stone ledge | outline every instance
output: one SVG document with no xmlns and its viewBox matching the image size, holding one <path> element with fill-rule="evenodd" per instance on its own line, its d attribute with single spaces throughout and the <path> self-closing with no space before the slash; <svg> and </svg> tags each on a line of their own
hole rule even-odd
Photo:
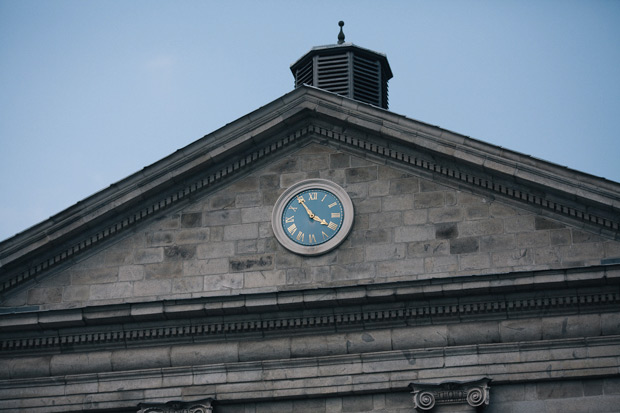
<svg viewBox="0 0 620 413">
<path fill-rule="evenodd" d="M 486 294 L 500 294 L 508 292 L 540 290 L 569 287 L 572 282 L 576 286 L 592 283 L 620 284 L 620 264 L 560 270 L 547 270 L 477 276 L 464 276 L 393 283 L 380 283 L 362 286 L 351 286 L 276 292 L 235 295 L 231 297 L 219 297 L 168 301 L 142 302 L 71 309 L 0 314 L 0 328 L 5 332 L 45 328 L 126 323 L 232 314 L 245 314 L 268 308 L 276 310 L 314 309 L 323 306 L 341 306 L 371 303 L 390 302 L 395 300 L 429 298 L 459 295 Z M 456 284 L 460 287 L 455 290 L 452 286 Z"/>
<path fill-rule="evenodd" d="M 469 381 L 484 376 L 492 378 L 495 384 L 529 383 L 533 380 L 581 379 L 617 376 L 620 372 L 617 360 L 620 355 L 620 335 L 615 337 L 547 341 L 506 345 L 473 345 L 445 350 L 441 348 L 405 352 L 401 351 L 378 352 L 361 357 L 354 355 L 222 364 L 189 368 L 165 368 L 32 379 L 0 380 L 0 412 L 21 408 L 34 412 L 79 411 L 84 408 L 131 408 L 144 401 L 145 393 L 159 390 L 163 396 L 150 398 L 154 402 L 166 402 L 169 394 L 190 395 L 202 394 L 214 397 L 219 401 L 247 402 L 318 396 L 354 395 L 359 393 L 405 391 L 411 382 L 440 383 L 444 381 Z M 597 356 L 574 358 L 584 349 Z M 448 362 L 448 357 L 461 357 L 459 362 Z M 96 388 L 99 394 L 91 394 Z"/>
</svg>

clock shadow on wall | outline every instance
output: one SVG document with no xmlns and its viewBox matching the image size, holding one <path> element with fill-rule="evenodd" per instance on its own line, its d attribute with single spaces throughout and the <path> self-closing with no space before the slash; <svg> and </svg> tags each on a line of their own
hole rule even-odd
<svg viewBox="0 0 620 413">
<path fill-rule="evenodd" d="M 272 227 L 277 240 L 288 250 L 297 254 L 308 256 L 314 256 L 326 253 L 334 249 L 344 241 L 351 230 L 354 216 L 353 205 L 349 196 L 343 188 L 331 181 L 323 179 L 308 179 L 293 185 L 284 192 L 275 203 L 272 215 Z"/>
</svg>

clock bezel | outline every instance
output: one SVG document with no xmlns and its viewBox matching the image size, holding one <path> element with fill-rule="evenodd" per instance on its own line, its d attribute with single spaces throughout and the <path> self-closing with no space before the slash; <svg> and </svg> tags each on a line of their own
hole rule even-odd
<svg viewBox="0 0 620 413">
<path fill-rule="evenodd" d="M 354 211 L 352 202 L 347 192 L 337 184 L 329 180 L 317 178 L 313 178 L 298 182 L 285 190 L 279 197 L 274 206 L 272 214 L 272 228 L 275 236 L 279 243 L 288 250 L 300 255 L 313 256 L 324 254 L 339 246 L 347 237 L 352 227 L 354 218 Z M 339 201 L 342 205 L 344 213 L 343 221 L 338 232 L 329 240 L 321 244 L 311 246 L 307 246 L 296 243 L 288 237 L 282 224 L 282 219 L 285 208 L 291 199 L 299 193 L 314 188 L 331 192 Z"/>
</svg>

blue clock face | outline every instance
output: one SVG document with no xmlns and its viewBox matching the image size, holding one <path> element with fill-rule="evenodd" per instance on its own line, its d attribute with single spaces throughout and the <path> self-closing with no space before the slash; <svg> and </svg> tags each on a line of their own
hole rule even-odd
<svg viewBox="0 0 620 413">
<path fill-rule="evenodd" d="M 318 188 L 311 188 L 293 195 L 284 207 L 281 218 L 281 225 L 287 237 L 296 244 L 306 246 L 315 246 L 327 242 L 336 236 L 342 227 L 345 212 L 341 201 L 332 192 Z"/>
</svg>

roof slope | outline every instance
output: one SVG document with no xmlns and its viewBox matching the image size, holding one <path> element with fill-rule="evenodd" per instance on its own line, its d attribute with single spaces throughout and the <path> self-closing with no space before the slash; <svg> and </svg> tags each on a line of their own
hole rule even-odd
<svg viewBox="0 0 620 413">
<path fill-rule="evenodd" d="M 45 221 L 5 241 L 0 244 L 0 294 L 4 294 L 29 281 L 44 275 L 50 270 L 74 261 L 76 257 L 155 216 L 160 212 L 183 204 L 196 195 L 220 187 L 232 177 L 269 162 L 271 155 L 285 151 L 294 143 L 304 139 L 333 140 L 363 154 L 393 165 L 406 165 L 433 179 L 495 196 L 530 207 L 611 239 L 620 239 L 620 184 L 563 167 L 483 142 L 312 87 L 303 86 L 179 150 L 167 157 L 91 196 Z"/>
</svg>

